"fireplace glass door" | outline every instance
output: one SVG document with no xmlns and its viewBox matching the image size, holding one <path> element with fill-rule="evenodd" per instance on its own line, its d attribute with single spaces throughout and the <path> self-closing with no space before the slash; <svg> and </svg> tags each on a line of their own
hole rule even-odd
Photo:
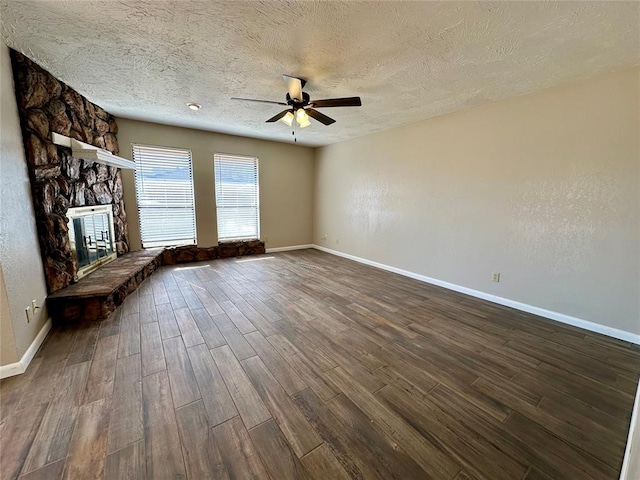
<svg viewBox="0 0 640 480">
<path fill-rule="evenodd" d="M 113 237 L 113 224 L 111 206 L 103 206 L 71 208 L 67 214 L 69 218 L 69 236 L 71 247 L 76 263 L 79 279 L 101 265 L 117 257 Z"/>
</svg>

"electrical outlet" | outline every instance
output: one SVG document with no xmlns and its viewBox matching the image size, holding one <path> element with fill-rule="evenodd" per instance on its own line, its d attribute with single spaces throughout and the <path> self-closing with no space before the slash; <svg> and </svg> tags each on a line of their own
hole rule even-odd
<svg viewBox="0 0 640 480">
<path fill-rule="evenodd" d="M 495 282 L 500 282 L 500 273 L 492 273 L 492 281 Z"/>
<path fill-rule="evenodd" d="M 324 234 L 321 238 L 321 240 L 327 240 L 327 236 L 328 238 L 327 234 Z"/>
<path fill-rule="evenodd" d="M 31 317 L 31 308 L 30 306 L 25 308 L 25 312 L 27 320 L 27 323 L 30 323 Z"/>
<path fill-rule="evenodd" d="M 31 308 L 33 313 L 34 313 L 41 308 L 37 305 L 37 300 L 35 299 L 33 299 L 31 303 Z"/>
</svg>

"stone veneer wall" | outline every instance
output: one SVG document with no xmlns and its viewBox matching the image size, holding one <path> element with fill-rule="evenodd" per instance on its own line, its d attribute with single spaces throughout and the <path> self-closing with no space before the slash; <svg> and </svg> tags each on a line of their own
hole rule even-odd
<svg viewBox="0 0 640 480">
<path fill-rule="evenodd" d="M 216 246 L 205 248 L 201 248 L 194 245 L 189 245 L 165 248 L 162 254 L 162 265 L 171 265 L 211 260 L 259 254 L 265 254 L 265 242 L 258 240 L 247 240 L 245 241 L 233 241 L 223 242 Z"/>
<path fill-rule="evenodd" d="M 53 144 L 50 134 L 55 132 L 118 154 L 117 127 L 114 117 L 56 78 L 19 52 L 11 50 L 11 54 L 16 95 L 30 180 L 41 252 L 49 294 L 59 290 L 76 281 L 76 269 L 69 244 L 66 212 L 70 207 L 113 204 L 115 241 L 119 256 L 129 250 L 126 217 L 124 206 L 121 174 L 118 168 L 71 157 L 71 149 Z"/>
</svg>

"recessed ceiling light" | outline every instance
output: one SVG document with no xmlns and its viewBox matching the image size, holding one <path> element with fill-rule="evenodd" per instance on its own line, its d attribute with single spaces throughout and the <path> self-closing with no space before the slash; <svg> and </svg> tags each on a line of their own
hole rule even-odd
<svg viewBox="0 0 640 480">
<path fill-rule="evenodd" d="M 201 107 L 201 105 L 196 103 L 190 102 L 191 103 L 187 103 L 188 108 L 195 111 L 199 110 Z"/>
</svg>

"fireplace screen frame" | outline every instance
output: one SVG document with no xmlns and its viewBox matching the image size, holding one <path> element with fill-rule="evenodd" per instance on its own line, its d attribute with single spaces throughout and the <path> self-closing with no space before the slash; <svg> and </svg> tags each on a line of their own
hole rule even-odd
<svg viewBox="0 0 640 480">
<path fill-rule="evenodd" d="M 115 245 L 113 215 L 112 205 L 94 205 L 96 206 L 75 207 L 68 210 L 66 214 L 68 221 L 68 233 L 72 256 L 76 266 L 76 279 L 80 279 L 104 265 L 116 259 L 117 253 Z"/>
</svg>

